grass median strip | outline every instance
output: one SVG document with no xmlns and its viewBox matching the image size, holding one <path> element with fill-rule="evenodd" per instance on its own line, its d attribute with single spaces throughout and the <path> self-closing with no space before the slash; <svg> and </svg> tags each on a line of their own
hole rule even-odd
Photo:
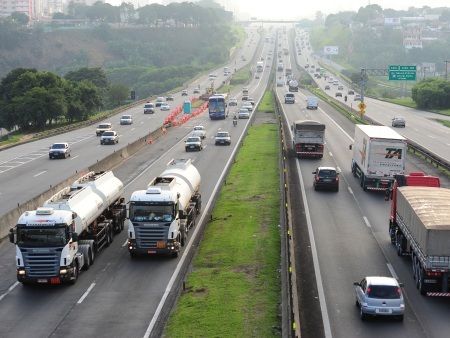
<svg viewBox="0 0 450 338">
<path fill-rule="evenodd" d="M 278 228 L 280 203 L 278 155 L 279 157 L 278 129 L 277 124 L 262 123 L 252 126 L 221 191 L 213 212 L 212 220 L 207 226 L 197 254 L 194 260 L 191 274 L 187 278 L 186 287 L 167 323 L 165 337 L 258 337 L 279 336 L 280 322 L 279 318 L 280 288 L 279 272 L 280 260 L 280 237 Z"/>
</svg>

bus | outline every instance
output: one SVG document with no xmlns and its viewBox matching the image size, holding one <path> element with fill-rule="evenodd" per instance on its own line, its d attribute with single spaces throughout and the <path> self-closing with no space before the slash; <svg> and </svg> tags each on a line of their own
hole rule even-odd
<svg viewBox="0 0 450 338">
<path fill-rule="evenodd" d="M 215 94 L 209 98 L 208 106 L 209 110 L 209 116 L 211 120 L 220 119 L 225 119 L 226 115 L 226 94 Z"/>
<path fill-rule="evenodd" d="M 264 63 L 263 61 L 259 61 L 258 63 L 257 61 L 256 70 L 258 72 L 263 72 L 264 67 Z"/>
</svg>

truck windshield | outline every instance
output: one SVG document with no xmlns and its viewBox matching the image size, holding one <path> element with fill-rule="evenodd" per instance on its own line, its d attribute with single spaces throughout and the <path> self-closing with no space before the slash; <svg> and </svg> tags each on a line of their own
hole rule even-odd
<svg viewBox="0 0 450 338">
<path fill-rule="evenodd" d="M 60 227 L 53 227 L 37 228 L 33 227 L 27 228 L 17 227 L 17 245 L 24 247 L 58 247 L 66 245 L 67 242 L 66 229 L 65 225 Z"/>
<path fill-rule="evenodd" d="M 173 205 L 147 205 L 131 204 L 129 211 L 131 221 L 140 222 L 146 221 L 159 222 L 172 222 L 173 219 L 174 209 Z"/>
</svg>

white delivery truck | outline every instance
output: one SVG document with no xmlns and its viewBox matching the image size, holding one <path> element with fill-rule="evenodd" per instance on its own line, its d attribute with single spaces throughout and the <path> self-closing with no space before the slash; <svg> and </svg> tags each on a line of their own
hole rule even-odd
<svg viewBox="0 0 450 338">
<path fill-rule="evenodd" d="M 109 171 L 98 173 L 90 172 L 78 180 L 71 186 L 66 187 L 47 200 L 42 207 L 32 211 L 27 211 L 21 215 L 15 228 L 10 230 L 10 241 L 16 245 L 16 255 L 17 277 L 18 281 L 27 284 L 35 283 L 44 284 L 59 284 L 67 282 L 73 284 L 77 281 L 78 275 L 81 269 L 88 269 L 93 263 L 98 252 L 112 242 L 114 233 L 123 230 L 126 211 L 123 195 L 123 183 Z"/>
<path fill-rule="evenodd" d="M 309 96 L 308 98 L 307 96 L 306 104 L 307 102 L 306 107 L 308 109 L 312 109 L 317 110 L 319 102 L 318 103 L 318 98 L 314 96 Z"/>
<path fill-rule="evenodd" d="M 362 125 L 355 125 L 354 144 L 349 147 L 353 149 L 351 168 L 353 175 L 359 179 L 361 187 L 365 190 L 380 190 L 384 191 L 391 188 L 394 181 L 394 175 L 404 174 L 405 168 L 407 148 L 406 139 L 392 129 L 386 126 Z"/>
<path fill-rule="evenodd" d="M 199 191 L 201 177 L 198 171 L 189 159 L 172 160 L 164 172 L 149 183 L 146 190 L 140 190 L 133 192 L 129 201 L 128 238 L 128 247 L 131 257 L 138 255 L 168 254 L 174 257 L 178 256 L 182 246 L 184 246 L 189 229 L 194 226 L 196 218 L 201 209 L 201 195 Z"/>
</svg>

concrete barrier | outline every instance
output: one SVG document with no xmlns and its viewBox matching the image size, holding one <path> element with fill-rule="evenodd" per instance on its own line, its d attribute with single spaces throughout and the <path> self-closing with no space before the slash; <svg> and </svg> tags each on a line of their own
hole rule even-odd
<svg viewBox="0 0 450 338">
<path fill-rule="evenodd" d="M 19 217 L 20 217 L 23 212 L 36 209 L 37 207 L 42 206 L 45 201 L 61 189 L 71 184 L 77 179 L 89 171 L 105 171 L 110 170 L 118 165 L 128 158 L 133 155 L 146 146 L 150 146 L 159 138 L 167 133 L 167 129 L 160 127 L 145 136 L 129 144 L 123 148 L 98 161 L 84 170 L 74 174 L 68 178 L 39 195 L 20 205 L 16 208 L 8 212 L 0 217 L 0 239 L 4 238 L 9 234 L 9 229 L 15 226 Z"/>
</svg>

